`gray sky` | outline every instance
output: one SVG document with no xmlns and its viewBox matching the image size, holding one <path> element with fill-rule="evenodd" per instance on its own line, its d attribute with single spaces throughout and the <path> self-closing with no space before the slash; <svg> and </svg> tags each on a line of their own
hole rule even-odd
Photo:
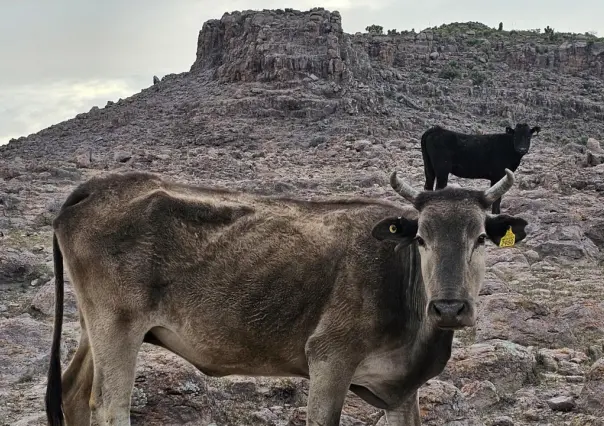
<svg viewBox="0 0 604 426">
<path fill-rule="evenodd" d="M 303 0 L 278 1 L 274 0 L 101 0 L 0 0 L 0 144 L 7 143 L 10 137 L 25 136 L 86 111 L 95 105 L 103 107 L 107 101 L 129 96 L 152 83 L 152 76 L 187 71 L 195 59 L 197 35 L 206 20 L 221 17 L 224 12 L 236 10 L 286 8 L 306 10 L 319 5 L 329 10 L 339 10 L 342 15 L 344 31 L 353 33 L 375 23 L 387 29 L 421 29 L 450 22 L 479 21 L 495 28 L 501 20 L 505 29 L 543 28 L 548 25 L 558 31 L 595 32 L 604 37 L 604 1 L 597 0 L 325 0 L 318 2 Z"/>
</svg>

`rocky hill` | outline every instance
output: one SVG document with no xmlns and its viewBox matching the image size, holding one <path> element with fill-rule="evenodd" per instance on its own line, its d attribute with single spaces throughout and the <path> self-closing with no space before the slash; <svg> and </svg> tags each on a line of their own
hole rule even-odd
<svg viewBox="0 0 604 426">
<path fill-rule="evenodd" d="M 50 222 L 66 195 L 85 178 L 109 171 L 140 169 L 162 173 L 187 182 L 306 197 L 333 194 L 354 194 L 400 200 L 387 185 L 388 174 L 397 167 L 415 186 L 424 186 L 419 137 L 430 125 L 439 124 L 462 131 L 495 132 L 521 121 L 543 128 L 517 172 L 517 184 L 503 200 L 501 210 L 530 220 L 528 239 L 512 249 L 488 248 L 487 276 L 480 304 L 478 325 L 471 331 L 458 333 L 452 358 L 444 373 L 421 389 L 422 416 L 426 425 L 604 425 L 604 153 L 598 141 L 604 137 L 604 40 L 586 35 L 497 30 L 477 23 L 452 24 L 417 32 L 391 32 L 387 35 L 343 33 L 339 13 L 315 9 L 305 12 L 289 10 L 235 12 L 205 23 L 199 35 L 196 59 L 189 72 L 168 76 L 129 98 L 117 100 L 0 147 L 0 407 L 0 425 L 44 425 L 42 404 L 52 325 L 53 294 Z M 247 425 L 303 425 L 307 382 L 293 379 L 207 378 L 176 357 L 144 345 L 133 397 L 134 424 Z M 382 414 L 350 394 L 345 410 L 344 425 L 375 425 Z M 74 352 L 79 328 L 74 300 L 68 286 L 63 355 L 66 360 Z M 484 187 L 489 183 L 450 178 L 461 186 Z"/>
</svg>

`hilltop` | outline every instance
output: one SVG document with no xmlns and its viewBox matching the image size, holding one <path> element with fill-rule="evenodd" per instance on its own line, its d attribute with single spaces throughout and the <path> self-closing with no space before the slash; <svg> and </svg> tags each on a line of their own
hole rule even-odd
<svg viewBox="0 0 604 426">
<path fill-rule="evenodd" d="M 604 406 L 598 396 L 604 395 L 604 255 L 604 153 L 598 141 L 604 139 L 604 40 L 590 35 L 527 31 L 500 31 L 478 23 L 456 23 L 423 30 L 344 34 L 340 14 L 322 9 L 300 10 L 237 11 L 205 23 L 199 34 L 195 61 L 188 72 L 166 76 L 129 98 L 117 100 L 0 147 L 0 407 L 0 424 L 43 425 L 42 405 L 52 322 L 53 291 L 50 222 L 68 193 L 86 178 L 110 171 L 151 170 L 188 182 L 304 197 L 335 194 L 352 194 L 402 200 L 388 187 L 388 174 L 395 168 L 420 189 L 424 185 L 419 139 L 427 128 L 436 124 L 465 132 L 499 132 L 519 121 L 542 127 L 517 172 L 517 183 L 502 202 L 502 212 L 521 216 L 530 221 L 528 239 L 513 249 L 488 248 L 487 275 L 475 330 L 458 334 L 452 360 L 444 373 L 422 389 L 421 401 L 425 425 L 533 425 L 604 425 Z M 303 424 L 307 386 L 304 381 L 243 378 L 209 379 L 166 352 L 144 346 L 133 400 L 134 424 L 255 424 L 270 425 Z M 342 425 L 374 425 L 382 414 L 350 396 Z M 72 295 L 69 291 L 63 351 L 64 360 L 74 352 L 79 325 Z M 450 182 L 483 189 L 489 182 L 451 178 Z"/>
</svg>

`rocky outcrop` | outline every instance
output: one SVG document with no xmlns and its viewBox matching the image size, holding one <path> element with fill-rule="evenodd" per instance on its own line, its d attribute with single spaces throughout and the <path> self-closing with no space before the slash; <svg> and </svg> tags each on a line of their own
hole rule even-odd
<svg viewBox="0 0 604 426">
<path fill-rule="evenodd" d="M 207 21 L 199 33 L 196 62 L 191 67 L 192 72 L 211 70 L 215 78 L 226 82 L 285 81 L 307 78 L 313 80 L 323 78 L 341 80 L 345 74 L 346 49 L 342 47 L 344 34 L 342 30 L 340 13 L 317 8 L 305 13 L 289 9 L 256 13 L 250 11 L 227 13 L 219 20 Z"/>
</svg>

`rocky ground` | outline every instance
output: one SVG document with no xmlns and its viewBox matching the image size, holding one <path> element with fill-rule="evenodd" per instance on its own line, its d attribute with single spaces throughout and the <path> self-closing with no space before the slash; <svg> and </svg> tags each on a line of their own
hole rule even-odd
<svg viewBox="0 0 604 426">
<path fill-rule="evenodd" d="M 395 167 L 418 188 L 424 185 L 419 137 L 430 125 L 439 124 L 462 131 L 494 132 L 521 120 L 543 128 L 517 172 L 517 184 L 503 200 L 502 211 L 526 218 L 530 222 L 528 239 L 512 249 L 488 248 L 487 278 L 482 293 L 477 327 L 457 334 L 453 356 L 444 373 L 421 388 L 422 417 L 425 425 L 604 425 L 604 209 L 604 153 L 598 141 L 604 139 L 604 41 L 584 35 L 497 31 L 479 24 L 455 24 L 422 31 L 382 35 L 342 33 L 339 13 L 319 9 L 303 13 L 290 10 L 234 13 L 206 23 L 199 35 L 197 58 L 189 72 L 169 76 L 132 97 L 110 103 L 0 148 L 0 425 L 44 425 L 43 398 L 52 326 L 53 293 L 50 222 L 68 192 L 88 177 L 110 171 L 151 170 L 188 182 L 304 197 L 333 194 L 357 194 L 401 201 L 388 186 L 387 177 Z M 133 425 L 304 425 L 307 382 L 299 379 L 207 378 L 168 352 L 143 345 L 132 403 Z M 342 425 L 376 425 L 383 414 L 350 394 L 344 412 Z M 75 350 L 79 328 L 73 294 L 67 285 L 63 356 L 66 362 Z M 484 187 L 488 182 L 450 179 L 461 186 Z"/>
</svg>

